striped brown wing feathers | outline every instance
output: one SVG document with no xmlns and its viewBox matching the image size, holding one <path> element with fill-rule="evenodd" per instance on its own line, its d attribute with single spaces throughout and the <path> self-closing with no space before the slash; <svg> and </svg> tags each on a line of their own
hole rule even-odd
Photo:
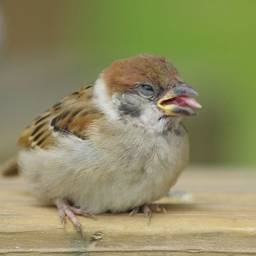
<svg viewBox="0 0 256 256">
<path fill-rule="evenodd" d="M 37 146 L 44 147 L 44 144 L 51 144 L 50 141 L 52 141 L 51 135 L 52 129 L 49 124 L 52 117 L 52 114 L 50 109 L 49 111 L 45 111 L 42 115 L 36 118 L 22 133 L 19 139 L 18 144 L 20 146 L 33 147 Z"/>
<path fill-rule="evenodd" d="M 52 109 L 46 111 L 32 122 L 31 125 L 24 130 L 19 139 L 18 143 L 20 146 L 31 147 L 39 147 L 44 148 L 55 143 L 56 137 L 57 136 L 53 136 L 53 133 L 70 133 L 75 135 L 80 138 L 85 138 L 86 134 L 86 129 L 90 123 L 97 119 L 101 117 L 101 113 L 95 108 L 91 100 L 92 96 L 92 88 L 93 84 L 82 87 L 76 92 L 65 97 L 58 103 L 53 106 Z"/>
</svg>

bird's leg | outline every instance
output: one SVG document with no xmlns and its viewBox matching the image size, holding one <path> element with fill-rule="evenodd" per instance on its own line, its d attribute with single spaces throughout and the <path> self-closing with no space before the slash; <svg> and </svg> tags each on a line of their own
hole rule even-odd
<svg viewBox="0 0 256 256">
<path fill-rule="evenodd" d="M 159 205 L 149 204 L 145 204 L 143 205 L 135 208 L 131 211 L 130 216 L 132 216 L 134 214 L 138 213 L 140 211 L 144 213 L 148 220 L 148 224 L 150 223 L 151 215 L 152 217 L 152 212 L 159 212 L 164 211 L 162 212 L 166 213 L 166 211 L 164 207 Z"/>
<path fill-rule="evenodd" d="M 85 238 L 85 232 L 82 226 L 78 220 L 77 221 L 76 215 L 81 215 L 87 217 L 91 217 L 95 218 L 95 216 L 91 213 L 84 211 L 78 208 L 76 208 L 70 205 L 70 204 L 67 200 L 63 199 L 56 199 L 54 202 L 58 209 L 58 212 L 62 223 L 65 228 L 66 220 L 66 216 L 69 218 L 76 228 L 77 230 L 81 232 L 83 237 Z"/>
</svg>

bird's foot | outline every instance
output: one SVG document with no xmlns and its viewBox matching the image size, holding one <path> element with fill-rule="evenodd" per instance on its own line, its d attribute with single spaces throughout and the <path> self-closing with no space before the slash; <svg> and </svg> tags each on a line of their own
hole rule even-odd
<svg viewBox="0 0 256 256">
<path fill-rule="evenodd" d="M 91 213 L 87 212 L 75 207 L 71 206 L 69 202 L 67 200 L 63 199 L 58 199 L 54 201 L 58 209 L 58 212 L 62 223 L 65 228 L 66 220 L 66 216 L 69 218 L 76 228 L 77 230 L 81 232 L 83 237 L 85 238 L 85 232 L 82 226 L 78 220 L 77 221 L 76 215 L 81 215 L 87 217 L 91 217 L 96 218 L 94 217 L 96 216 Z"/>
<path fill-rule="evenodd" d="M 149 225 L 151 217 L 152 216 L 152 212 L 161 212 L 161 211 L 165 213 L 166 213 L 166 211 L 164 207 L 159 205 L 149 204 L 144 204 L 144 205 L 134 208 L 131 212 L 129 216 L 131 216 L 139 212 L 140 211 L 144 213 L 147 218 L 148 222 Z"/>
</svg>

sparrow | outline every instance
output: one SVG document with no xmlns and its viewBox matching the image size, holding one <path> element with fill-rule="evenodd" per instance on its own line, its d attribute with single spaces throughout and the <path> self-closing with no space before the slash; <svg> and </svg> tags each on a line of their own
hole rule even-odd
<svg viewBox="0 0 256 256">
<path fill-rule="evenodd" d="M 84 237 L 86 233 L 75 215 L 91 216 L 106 212 L 114 213 L 131 211 L 131 214 L 141 211 L 149 218 L 152 211 L 162 211 L 163 207 L 151 203 L 165 196 L 176 182 L 180 174 L 187 164 L 189 159 L 189 139 L 188 134 L 181 122 L 182 117 L 197 115 L 194 109 L 202 107 L 191 95 L 198 96 L 197 92 L 183 81 L 175 67 L 166 58 L 148 54 L 144 54 L 130 58 L 115 61 L 101 73 L 96 81 L 67 96 L 37 118 L 24 130 L 19 139 L 18 144 L 23 147 L 18 156 L 18 169 L 28 182 L 31 193 L 39 200 L 45 204 L 52 204 L 56 205 L 61 220 L 64 226 L 67 216 Z"/>
</svg>

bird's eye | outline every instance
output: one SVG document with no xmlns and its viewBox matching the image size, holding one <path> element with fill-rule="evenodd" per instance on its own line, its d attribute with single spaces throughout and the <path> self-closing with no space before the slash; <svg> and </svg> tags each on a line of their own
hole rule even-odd
<svg viewBox="0 0 256 256">
<path fill-rule="evenodd" d="M 143 96 L 149 97 L 153 95 L 154 94 L 154 90 L 152 86 L 148 84 L 141 84 L 141 89 L 140 91 Z"/>
<path fill-rule="evenodd" d="M 145 90 L 154 92 L 153 87 L 150 85 L 146 84 L 142 84 L 143 89 L 145 89 Z"/>
</svg>

